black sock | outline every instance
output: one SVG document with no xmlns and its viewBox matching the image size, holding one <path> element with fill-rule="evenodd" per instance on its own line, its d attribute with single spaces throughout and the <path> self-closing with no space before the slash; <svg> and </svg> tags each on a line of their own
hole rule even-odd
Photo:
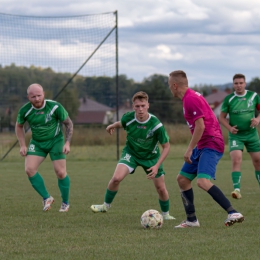
<svg viewBox="0 0 260 260">
<path fill-rule="evenodd" d="M 217 203 L 226 211 L 230 214 L 236 212 L 237 212 L 232 206 L 230 202 L 225 196 L 223 193 L 217 186 L 213 185 L 208 191 L 208 192 Z"/>
<path fill-rule="evenodd" d="M 187 216 L 187 220 L 191 222 L 196 221 L 197 219 L 195 213 L 195 207 L 193 203 L 194 199 L 193 189 L 192 188 L 186 191 L 181 192 L 181 195 L 185 211 Z"/>
</svg>

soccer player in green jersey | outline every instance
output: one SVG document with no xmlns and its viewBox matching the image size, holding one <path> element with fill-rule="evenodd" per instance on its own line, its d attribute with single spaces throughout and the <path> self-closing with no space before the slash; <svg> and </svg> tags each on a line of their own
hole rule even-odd
<svg viewBox="0 0 260 260">
<path fill-rule="evenodd" d="M 133 107 L 134 111 L 125 113 L 121 119 L 122 120 L 109 125 L 105 130 L 111 135 L 116 128 L 124 128 L 127 133 L 127 138 L 125 146 L 112 178 L 109 182 L 105 195 L 104 205 L 92 205 L 91 209 L 94 213 L 101 212 L 107 212 L 110 207 L 112 202 L 118 191 L 121 181 L 128 175 L 134 173 L 137 166 L 141 166 L 147 174 L 147 179 L 152 180 L 159 196 L 159 202 L 164 220 L 170 220 L 175 218 L 169 215 L 169 198 L 164 179 L 165 172 L 162 164 L 169 152 L 170 148 L 169 137 L 163 125 L 158 118 L 148 112 L 149 107 L 148 96 L 145 92 L 140 91 L 135 94 L 132 99 Z M 161 154 L 157 143 L 160 143 L 162 147 L 162 152 Z"/>
<path fill-rule="evenodd" d="M 219 119 L 222 124 L 229 132 L 229 149 L 232 162 L 232 179 L 234 190 L 231 194 L 233 198 L 238 199 L 242 198 L 240 190 L 242 156 L 244 145 L 251 157 L 255 170 L 255 176 L 260 186 L 260 144 L 258 132 L 256 127 L 259 125 L 260 119 L 260 112 L 256 118 L 255 115 L 256 110 L 260 111 L 260 98 L 258 94 L 254 92 L 245 89 L 246 87 L 246 82 L 244 74 L 234 74 L 233 81 L 234 93 L 228 95 L 224 100 L 221 109 L 221 113 Z M 229 120 L 227 120 L 227 116 L 229 113 Z"/>
<path fill-rule="evenodd" d="M 73 132 L 73 124 L 67 112 L 61 104 L 55 101 L 46 99 L 44 97 L 44 92 L 42 86 L 38 84 L 31 84 L 27 90 L 28 98 L 29 102 L 22 106 L 18 113 L 16 125 L 16 133 L 20 146 L 20 154 L 25 157 L 25 170 L 28 176 L 30 182 L 33 187 L 43 199 L 43 211 L 47 211 L 50 209 L 54 199 L 48 192 L 45 186 L 44 181 L 37 169 L 49 153 L 54 169 L 58 179 L 58 187 L 59 187 L 62 199 L 62 203 L 59 212 L 67 212 L 69 209 L 69 203 L 70 181 L 66 171 L 66 156 L 70 151 L 70 143 Z M 27 121 L 31 129 L 32 135 L 28 149 L 26 145 L 25 139 L 24 124 Z M 66 129 L 66 139 L 64 144 L 64 137 L 62 131 L 62 124 L 64 124 Z"/>
</svg>

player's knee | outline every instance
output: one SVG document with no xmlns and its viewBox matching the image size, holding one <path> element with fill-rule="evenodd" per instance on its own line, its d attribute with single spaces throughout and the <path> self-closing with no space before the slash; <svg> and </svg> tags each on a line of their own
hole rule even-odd
<svg viewBox="0 0 260 260">
<path fill-rule="evenodd" d="M 25 169 L 26 174 L 30 177 L 33 177 L 31 176 L 36 175 L 34 174 L 38 171 L 36 170 L 32 167 L 28 166 L 26 166 Z"/>
<path fill-rule="evenodd" d="M 120 178 L 116 176 L 114 176 L 111 180 L 110 182 L 113 184 L 117 185 L 121 182 L 121 178 Z"/>
</svg>

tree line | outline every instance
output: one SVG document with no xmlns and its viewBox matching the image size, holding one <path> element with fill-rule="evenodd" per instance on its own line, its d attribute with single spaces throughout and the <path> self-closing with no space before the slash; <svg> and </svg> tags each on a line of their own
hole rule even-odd
<svg viewBox="0 0 260 260">
<path fill-rule="evenodd" d="M 46 98 L 53 99 L 58 95 L 56 100 L 62 104 L 68 111 L 72 120 L 76 118 L 79 106 L 79 98 L 86 97 L 108 106 L 112 108 L 116 108 L 116 81 L 115 77 L 108 77 L 104 76 L 94 77 L 85 77 L 77 74 L 64 90 L 63 88 L 73 76 L 71 73 L 64 73 L 56 72 L 49 68 L 16 66 L 14 63 L 9 66 L 0 67 L 0 132 L 3 127 L 9 127 L 13 125 L 16 120 L 17 113 L 19 108 L 28 101 L 26 91 L 28 86 L 33 83 L 38 83 L 42 85 L 44 89 Z M 131 102 L 131 97 L 138 91 L 144 91 L 149 94 L 150 112 L 159 117 L 162 122 L 169 123 L 185 123 L 182 113 L 182 102 L 178 99 L 173 99 L 168 87 L 168 76 L 155 74 L 145 79 L 140 83 L 136 82 L 132 79 L 128 79 L 126 75 L 119 75 L 119 107 L 123 106 L 127 100 Z M 192 87 L 205 95 L 212 93 L 215 85 L 200 85 Z M 247 88 L 260 93 L 260 80 L 257 76 L 249 83 Z"/>
</svg>

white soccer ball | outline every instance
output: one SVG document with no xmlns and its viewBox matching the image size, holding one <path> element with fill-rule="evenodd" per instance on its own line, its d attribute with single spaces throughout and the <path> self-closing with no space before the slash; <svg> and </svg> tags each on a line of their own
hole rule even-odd
<svg viewBox="0 0 260 260">
<path fill-rule="evenodd" d="M 162 227 L 163 223 L 163 217 L 157 210 L 151 209 L 144 212 L 141 217 L 141 225 L 146 229 L 158 229 Z"/>
</svg>

